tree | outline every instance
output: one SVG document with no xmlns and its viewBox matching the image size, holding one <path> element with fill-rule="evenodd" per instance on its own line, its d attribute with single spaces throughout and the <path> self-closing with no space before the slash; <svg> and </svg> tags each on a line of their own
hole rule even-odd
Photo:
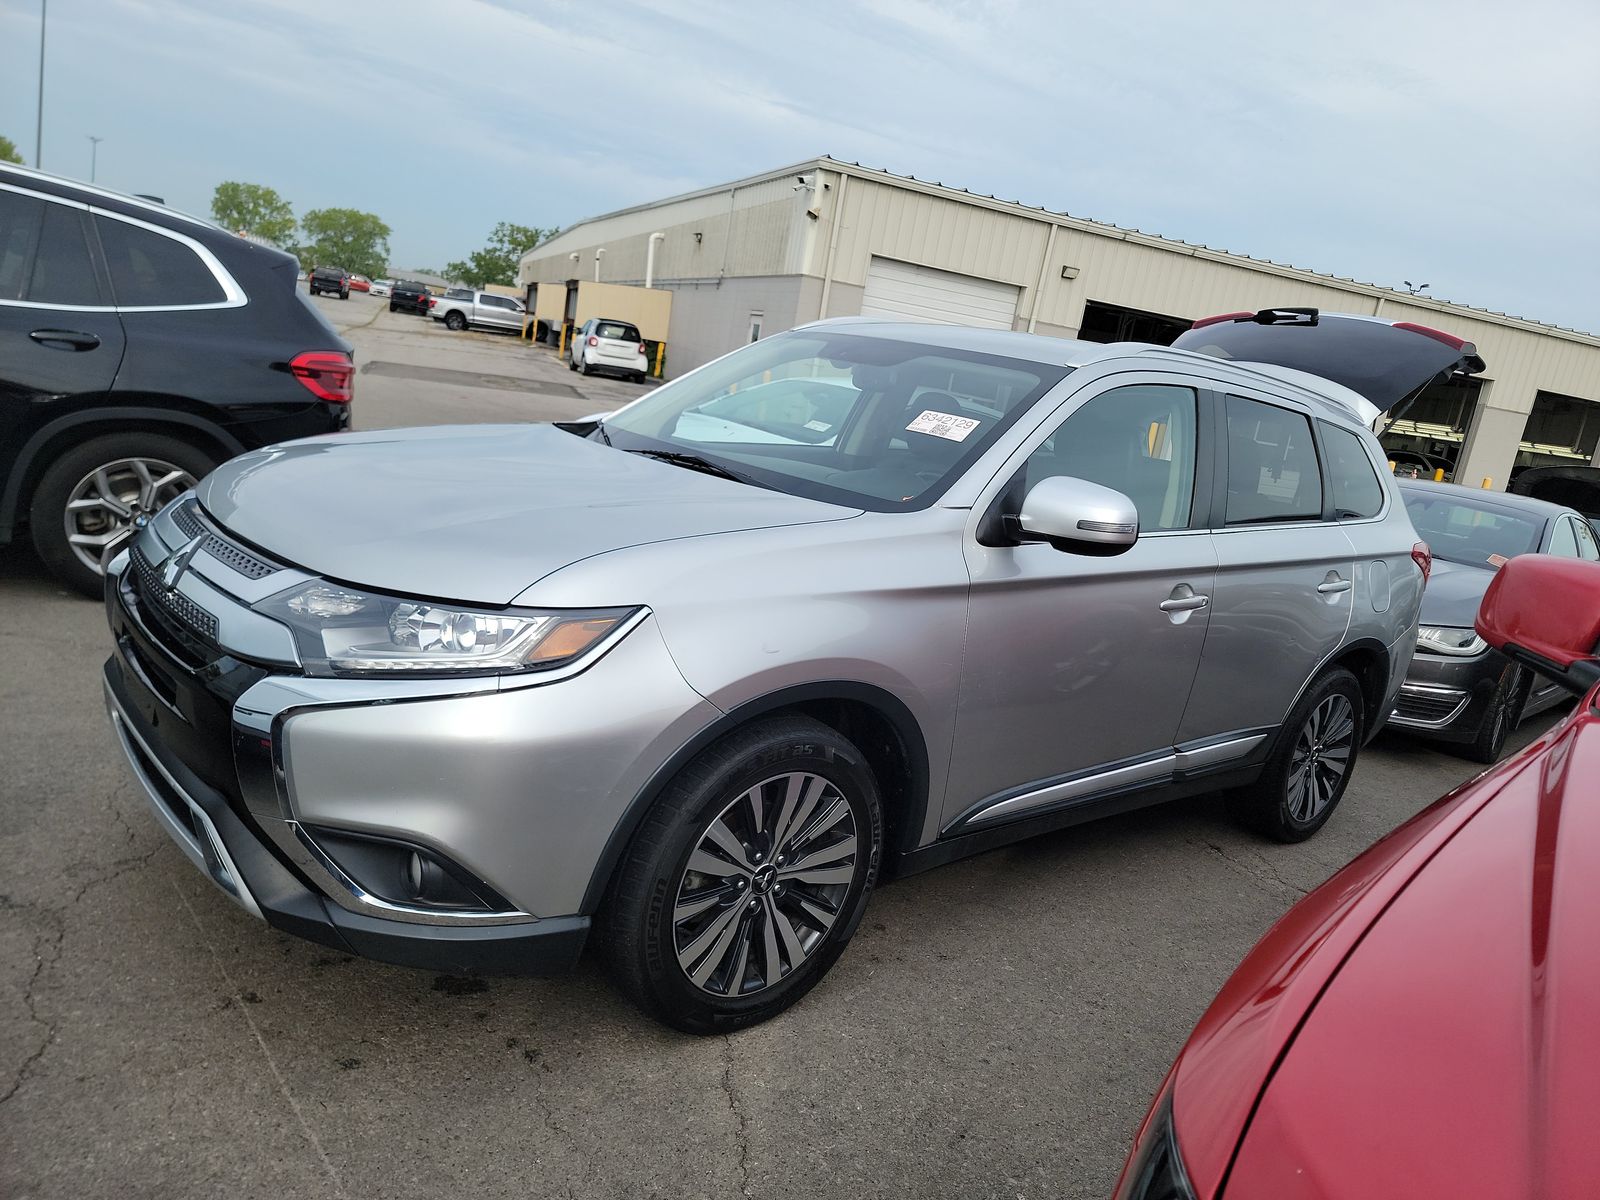
<svg viewBox="0 0 1600 1200">
<path fill-rule="evenodd" d="M 552 229 L 542 229 L 501 221 L 494 228 L 485 247 L 472 253 L 467 260 L 448 263 L 444 272 L 446 276 L 475 287 L 481 287 L 491 284 L 513 285 L 520 257 L 540 242 L 559 231 Z"/>
<path fill-rule="evenodd" d="M 304 265 L 339 267 L 347 271 L 375 278 L 384 276 L 389 253 L 388 238 L 392 230 L 375 215 L 350 208 L 330 208 L 308 211 L 300 221 L 308 243 L 298 249 Z"/>
<path fill-rule="evenodd" d="M 286 245 L 294 232 L 296 224 L 290 204 L 273 189 L 259 184 L 225 181 L 215 188 L 211 208 L 213 217 L 220 225 L 234 232 L 244 231 L 280 246 Z"/>
<path fill-rule="evenodd" d="M 24 160 L 14 143 L 4 136 L 0 136 L 0 161 L 23 164 Z"/>
</svg>

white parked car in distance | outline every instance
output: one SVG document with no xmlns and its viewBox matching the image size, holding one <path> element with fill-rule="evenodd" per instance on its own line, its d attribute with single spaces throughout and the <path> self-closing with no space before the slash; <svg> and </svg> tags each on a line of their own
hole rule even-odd
<svg viewBox="0 0 1600 1200">
<path fill-rule="evenodd" d="M 376 279 L 371 282 L 370 289 L 370 295 L 374 297 L 389 297 L 392 293 L 392 280 L 386 279 Z"/>
<path fill-rule="evenodd" d="M 575 331 L 568 351 L 569 369 L 588 375 L 601 370 L 623 374 L 643 383 L 649 368 L 647 348 L 636 326 L 628 322 L 604 318 L 591 318 Z"/>
</svg>

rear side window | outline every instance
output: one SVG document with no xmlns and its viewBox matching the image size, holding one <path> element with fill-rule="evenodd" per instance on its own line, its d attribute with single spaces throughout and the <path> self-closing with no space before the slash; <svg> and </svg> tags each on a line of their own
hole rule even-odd
<svg viewBox="0 0 1600 1200">
<path fill-rule="evenodd" d="M 1320 518 L 1322 507 L 1321 479 L 1309 421 L 1303 414 L 1230 394 L 1226 399 L 1228 431 L 1228 491 L 1226 523 L 1240 524 Z"/>
<path fill-rule="evenodd" d="M 227 298 L 222 286 L 203 261 L 188 246 L 176 240 L 122 221 L 99 216 L 95 218 L 110 272 L 116 303 L 121 307 L 164 307 L 220 303 Z"/>
<path fill-rule="evenodd" d="M 1569 518 L 1572 522 L 1577 542 L 1578 556 L 1583 559 L 1590 561 L 1600 561 L 1600 547 L 1590 526 L 1583 521 Z"/>
<path fill-rule="evenodd" d="M 602 321 L 597 324 L 594 331 L 595 335 L 603 338 L 636 342 L 641 340 L 638 330 L 632 325 L 619 322 Z"/>
<path fill-rule="evenodd" d="M 83 214 L 76 208 L 0 191 L 0 299 L 31 301 L 39 304 L 89 306 L 104 303 L 86 237 Z"/>
<path fill-rule="evenodd" d="M 1577 539 L 1572 522 L 1565 517 L 1561 517 L 1556 521 L 1548 553 L 1558 556 L 1575 558 L 1579 556 Z"/>
<path fill-rule="evenodd" d="M 1383 507 L 1384 492 L 1358 435 L 1348 430 L 1322 423 L 1323 445 L 1327 455 L 1336 519 L 1355 519 L 1375 516 Z"/>
</svg>

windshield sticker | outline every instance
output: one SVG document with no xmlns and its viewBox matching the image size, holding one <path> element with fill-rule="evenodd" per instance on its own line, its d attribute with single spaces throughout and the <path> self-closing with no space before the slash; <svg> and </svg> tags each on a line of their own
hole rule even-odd
<svg viewBox="0 0 1600 1200">
<path fill-rule="evenodd" d="M 826 432 L 832 427 L 826 422 L 813 419 L 806 422 L 804 427 L 810 430 L 818 432 Z"/>
<path fill-rule="evenodd" d="M 1510 559 L 1497 553 L 1489 555 L 1487 560 L 1488 564 L 1497 569 L 1504 566 Z"/>
<path fill-rule="evenodd" d="M 906 427 L 907 431 L 926 434 L 957 442 L 964 441 L 981 423 L 977 420 L 930 410 L 925 410 Z"/>
</svg>

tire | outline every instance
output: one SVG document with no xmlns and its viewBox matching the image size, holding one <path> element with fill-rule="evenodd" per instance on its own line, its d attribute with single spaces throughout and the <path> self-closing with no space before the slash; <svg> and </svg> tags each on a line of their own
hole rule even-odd
<svg viewBox="0 0 1600 1200">
<path fill-rule="evenodd" d="M 568 365 L 570 371 L 576 372 L 578 368 L 577 360 L 569 355 Z"/>
<path fill-rule="evenodd" d="M 1287 843 L 1303 841 L 1318 831 L 1328 820 L 1342 798 L 1355 767 L 1366 728 L 1363 693 L 1353 673 L 1338 666 L 1323 674 L 1306 690 L 1281 727 L 1276 744 L 1256 782 L 1229 795 L 1229 808 L 1238 821 L 1268 838 Z"/>
<path fill-rule="evenodd" d="M 389 305 L 389 310 L 392 314 L 397 311 L 397 305 L 392 302 Z"/>
<path fill-rule="evenodd" d="M 646 373 L 642 372 L 636 372 L 633 377 L 634 384 L 643 385 L 646 383 L 647 377 Z"/>
<path fill-rule="evenodd" d="M 1517 664 L 1509 663 L 1502 672 L 1474 740 L 1460 747 L 1463 756 L 1480 763 L 1492 764 L 1500 758 L 1508 738 L 1518 725 L 1532 685 L 1533 675 Z"/>
<path fill-rule="evenodd" d="M 467 323 L 463 314 L 457 310 L 453 310 L 445 316 L 444 321 L 446 327 L 453 331 L 458 332 L 465 330 Z"/>
<path fill-rule="evenodd" d="M 585 376 L 592 376 L 596 370 L 584 359 L 579 359 L 579 373 Z"/>
<path fill-rule="evenodd" d="M 600 919 L 603 948 L 619 987 L 648 1013 L 675 1029 L 698 1034 L 725 1033 L 767 1020 L 799 1001 L 838 960 L 860 920 L 878 873 L 884 826 L 875 778 L 857 749 L 837 732 L 805 717 L 780 717 L 756 723 L 714 744 L 687 766 L 657 800 L 627 849 Z M 812 868 L 799 877 L 781 864 L 797 847 Z M 788 837 L 775 837 L 787 821 Z"/>
<path fill-rule="evenodd" d="M 106 498 L 106 489 L 96 482 L 97 469 L 105 469 L 112 497 L 125 512 L 119 513 L 108 505 L 76 511 L 70 518 L 81 537 L 105 538 L 108 544 L 139 515 L 151 515 L 160 505 L 207 474 L 221 460 L 189 443 L 161 434 L 133 432 L 103 435 L 68 449 L 45 470 L 32 496 L 29 509 L 30 530 L 37 553 L 55 576 L 87 596 L 98 597 L 103 593 L 103 574 L 98 565 L 100 546 L 91 544 L 78 548 L 68 539 L 69 500 Z M 144 481 L 130 464 L 136 460 L 144 463 L 150 479 Z M 175 471 L 182 477 L 160 483 Z"/>
</svg>

